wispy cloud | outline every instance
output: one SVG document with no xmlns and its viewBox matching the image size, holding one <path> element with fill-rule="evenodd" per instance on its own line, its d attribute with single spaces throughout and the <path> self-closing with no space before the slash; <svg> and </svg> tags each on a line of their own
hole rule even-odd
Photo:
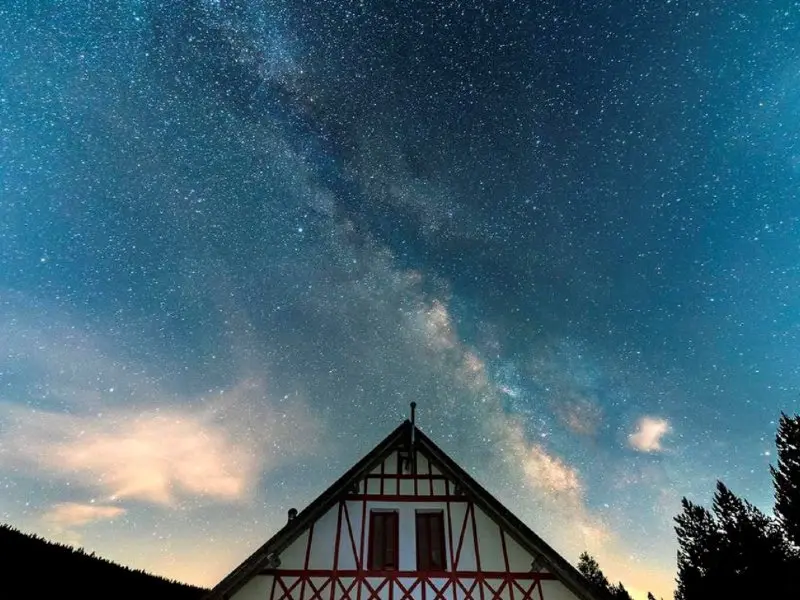
<svg viewBox="0 0 800 600">
<path fill-rule="evenodd" d="M 50 385 L 50 409 L 37 409 L 0 394 L 0 469 L 24 472 L 38 478 L 77 484 L 93 497 L 136 500 L 168 506 L 189 498 L 217 502 L 237 502 L 250 498 L 259 477 L 277 466 L 313 452 L 314 444 L 307 441 L 319 439 L 319 423 L 301 400 L 273 399 L 263 378 L 242 376 L 238 381 L 205 397 L 186 396 L 159 388 L 142 367 L 112 357 L 108 342 L 71 325 L 67 319 L 54 317 L 52 327 L 42 328 L 23 310 L 16 310 L 0 337 L 20 352 L 17 361 Z M 125 395 L 124 406 L 116 398 Z M 255 430 L 254 421 L 264 425 Z"/>
<path fill-rule="evenodd" d="M 57 478 L 79 482 L 85 487 L 113 498 L 142 500 L 160 504 L 172 504 L 180 497 L 201 496 L 224 501 L 237 501 L 247 494 L 256 476 L 259 459 L 224 429 L 205 415 L 175 408 L 138 413 L 123 409 L 113 410 L 101 416 L 76 415 L 20 409 L 9 406 L 3 409 L 9 417 L 9 430 L 0 453 L 0 463 L 48 473 Z"/>
<path fill-rule="evenodd" d="M 112 520 L 125 514 L 126 510 L 120 506 L 67 502 L 53 505 L 42 517 L 43 522 L 51 525 L 57 529 L 70 529 L 87 525 L 95 522 Z"/>
<path fill-rule="evenodd" d="M 670 432 L 671 428 L 668 421 L 662 418 L 658 418 L 646 416 L 641 418 L 637 423 L 635 431 L 628 436 L 628 440 L 630 447 L 638 451 L 645 452 L 659 452 L 663 450 L 661 442 L 663 437 Z"/>
</svg>

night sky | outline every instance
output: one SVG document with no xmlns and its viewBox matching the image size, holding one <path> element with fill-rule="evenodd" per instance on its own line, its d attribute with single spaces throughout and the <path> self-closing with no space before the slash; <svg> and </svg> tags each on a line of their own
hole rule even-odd
<svg viewBox="0 0 800 600">
<path fill-rule="evenodd" d="M 9 1 L 0 7 L 0 520 L 28 531 L 87 547 L 108 558 L 196 584 L 211 586 L 284 523 L 288 507 L 302 508 L 408 415 L 408 402 L 417 401 L 420 428 L 573 563 L 584 548 L 595 554 L 608 575 L 640 593 L 671 594 L 676 552 L 672 523 L 682 495 L 706 503 L 718 477 L 762 508 L 771 509 L 769 468 L 778 413 L 800 407 L 800 3 L 792 1 L 524 2 L 503 1 L 299 2 L 295 0 L 62 2 Z"/>
</svg>

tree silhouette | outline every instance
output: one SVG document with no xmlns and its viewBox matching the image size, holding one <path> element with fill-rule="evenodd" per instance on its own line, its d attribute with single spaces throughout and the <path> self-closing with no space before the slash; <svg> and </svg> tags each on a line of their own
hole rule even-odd
<svg viewBox="0 0 800 600">
<path fill-rule="evenodd" d="M 609 582 L 607 578 L 600 568 L 598 563 L 594 557 L 585 552 L 580 555 L 577 568 L 583 575 L 595 588 L 603 590 L 608 590 L 610 586 Z"/>
<path fill-rule="evenodd" d="M 678 584 L 674 600 L 691 600 L 713 597 L 760 597 L 767 586 L 776 593 L 790 590 L 790 564 L 792 552 L 777 521 L 767 516 L 751 504 L 735 495 L 722 482 L 718 482 L 712 512 L 683 498 L 683 511 L 676 519 L 679 548 L 678 557 Z"/>
<path fill-rule="evenodd" d="M 772 582 L 777 585 L 784 585 L 788 574 L 787 570 L 790 551 L 778 521 L 770 518 L 748 502 L 736 496 L 723 484 L 719 481 L 714 499 L 713 513 L 723 533 L 720 555 L 732 593 L 756 595 L 763 592 L 765 582 Z"/>
<path fill-rule="evenodd" d="M 633 599 L 620 581 L 618 584 L 610 586 L 608 590 L 614 600 L 633 600 Z"/>
<path fill-rule="evenodd" d="M 679 548 L 678 553 L 678 579 L 675 600 L 691 600 L 695 598 L 713 597 L 717 577 L 716 558 L 714 550 L 718 545 L 720 536 L 712 515 L 708 510 L 683 498 L 682 503 L 683 510 L 676 518 L 676 530 Z"/>
<path fill-rule="evenodd" d="M 602 594 L 606 595 L 614 600 L 633 600 L 621 582 L 615 585 L 610 584 L 595 558 L 584 551 L 579 558 L 578 569 L 591 584 Z"/>
<path fill-rule="evenodd" d="M 800 416 L 789 417 L 783 412 L 779 421 L 776 440 L 778 463 L 777 468 L 770 466 L 775 489 L 775 513 L 788 538 L 796 547 L 800 547 Z"/>
<path fill-rule="evenodd" d="M 656 599 L 651 592 L 648 592 L 647 596 L 647 600 L 656 600 Z"/>
</svg>

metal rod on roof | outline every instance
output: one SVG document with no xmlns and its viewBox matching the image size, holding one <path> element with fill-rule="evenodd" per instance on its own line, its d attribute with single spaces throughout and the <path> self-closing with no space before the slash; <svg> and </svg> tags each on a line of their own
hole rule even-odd
<svg viewBox="0 0 800 600">
<path fill-rule="evenodd" d="M 410 402 L 411 410 L 411 430 L 409 454 L 410 468 L 410 473 L 416 474 L 417 470 L 416 447 L 415 449 L 416 427 L 415 423 L 416 411 L 416 402 Z"/>
</svg>

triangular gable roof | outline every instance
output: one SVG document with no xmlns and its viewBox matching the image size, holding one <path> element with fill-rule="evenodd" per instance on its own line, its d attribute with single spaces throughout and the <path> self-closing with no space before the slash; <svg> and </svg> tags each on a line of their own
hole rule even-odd
<svg viewBox="0 0 800 600">
<path fill-rule="evenodd" d="M 415 438 L 415 448 L 427 454 L 439 468 L 443 474 L 459 484 L 468 497 L 491 518 L 497 522 L 524 549 L 535 556 L 541 557 L 543 565 L 569 589 L 582 600 L 607 600 L 611 595 L 596 589 L 582 576 L 580 572 L 506 508 L 418 428 L 406 420 L 310 504 L 213 588 L 207 597 L 208 600 L 220 600 L 231 597 L 255 575 L 267 568 L 273 557 L 278 555 L 297 539 L 331 508 L 376 466 L 399 447 L 409 444 L 413 426 Z"/>
</svg>

